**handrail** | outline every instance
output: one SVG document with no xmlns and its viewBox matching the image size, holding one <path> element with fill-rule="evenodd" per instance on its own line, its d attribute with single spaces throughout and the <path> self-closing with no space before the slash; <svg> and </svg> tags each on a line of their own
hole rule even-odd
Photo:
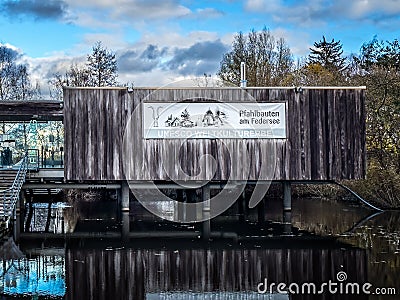
<svg viewBox="0 0 400 300">
<path fill-rule="evenodd" d="M 364 199 L 351 189 L 348 187 L 344 185 L 339 182 L 335 181 L 333 181 L 333 183 L 341 187 L 349 192 L 359 200 L 363 203 L 370 207 L 371 208 L 378 211 L 382 212 L 385 211 L 373 205 Z"/>
<path fill-rule="evenodd" d="M 19 198 L 19 194 L 21 190 L 22 186 L 25 181 L 26 175 L 28 168 L 28 153 L 26 152 L 24 156 L 19 163 L 20 163 L 16 176 L 10 188 L 0 192 L 3 204 L 2 211 L 3 209 L 1 217 L 6 223 L 7 228 L 11 218 L 14 212 L 15 206 Z"/>
<path fill-rule="evenodd" d="M 359 221 L 355 224 L 349 229 L 342 234 L 346 234 L 351 233 L 355 230 L 363 225 L 370 220 L 384 213 L 384 211 L 376 211 L 378 212 L 373 212 L 370 214 L 366 216 L 366 217 Z"/>
<path fill-rule="evenodd" d="M 16 175 L 16 177 L 13 182 L 11 187 L 7 189 L 2 191 L 2 193 L 7 191 L 9 190 L 13 190 L 18 180 L 17 180 L 21 172 L 22 171 L 27 170 L 27 155 L 25 155 L 24 158 L 22 158 L 18 164 L 21 163 Z"/>
</svg>

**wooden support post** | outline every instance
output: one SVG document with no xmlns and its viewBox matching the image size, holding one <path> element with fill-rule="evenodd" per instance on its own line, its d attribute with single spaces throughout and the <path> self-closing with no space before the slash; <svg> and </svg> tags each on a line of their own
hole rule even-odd
<svg viewBox="0 0 400 300">
<path fill-rule="evenodd" d="M 122 212 L 128 212 L 129 214 L 129 187 L 127 182 L 122 182 L 121 187 L 121 208 Z"/>
<path fill-rule="evenodd" d="M 129 187 L 127 182 L 122 182 L 120 191 L 118 192 L 120 199 L 121 210 L 122 228 L 122 237 L 125 242 L 129 237 L 130 226 L 129 225 L 129 215 L 130 207 L 129 203 L 130 198 L 129 191 L 130 193 Z"/>
<path fill-rule="evenodd" d="M 206 184 L 206 185 L 202 187 L 202 191 L 203 211 L 203 217 L 207 218 L 208 219 L 203 222 L 202 227 L 203 234 L 202 236 L 204 241 L 208 241 L 210 240 L 211 230 L 210 209 L 211 209 L 210 204 L 207 200 L 211 199 L 210 198 L 210 188 L 209 184 Z"/>
<path fill-rule="evenodd" d="M 13 223 L 14 221 L 13 228 L 13 236 L 14 240 L 16 243 L 19 242 L 20 234 L 21 230 L 20 209 L 20 198 L 19 198 L 16 204 L 15 211 L 14 209 L 14 214 Z"/>
<path fill-rule="evenodd" d="M 20 202 L 21 200 L 20 207 L 20 228 L 23 232 L 24 230 L 24 223 L 26 212 L 26 193 L 21 190 L 20 195 Z"/>
<path fill-rule="evenodd" d="M 246 194 L 244 190 L 240 196 L 239 195 L 238 203 L 239 221 L 240 222 L 244 222 L 246 219 Z"/>
<path fill-rule="evenodd" d="M 189 209 L 185 208 L 185 221 L 197 219 L 198 216 L 201 216 L 202 212 L 202 210 L 196 211 L 192 209 Z M 196 201 L 196 195 L 194 190 L 190 189 L 186 189 L 185 188 L 184 193 L 186 196 L 186 203 L 195 203 Z"/>
<path fill-rule="evenodd" d="M 291 194 L 291 182 L 289 181 L 284 181 L 283 184 L 283 191 L 284 195 L 283 204 L 283 210 L 286 211 L 291 211 L 292 207 Z"/>
<path fill-rule="evenodd" d="M 182 205 L 178 205 L 177 210 L 177 219 L 180 220 L 184 220 L 186 215 Z M 176 191 L 177 197 L 177 201 L 180 202 L 184 203 L 184 196 L 183 189 L 177 189 Z"/>
<path fill-rule="evenodd" d="M 122 238 L 124 241 L 128 241 L 129 239 L 130 227 L 130 223 L 129 212 L 127 211 L 123 211 L 122 214 Z"/>
<path fill-rule="evenodd" d="M 119 213 L 117 215 L 118 220 L 122 222 L 122 192 L 122 188 L 117 188 L 115 189 L 116 195 L 117 207 L 121 208 L 119 211 Z"/>
<path fill-rule="evenodd" d="M 29 203 L 29 209 L 25 224 L 23 231 L 25 232 L 29 232 L 30 231 L 30 227 L 33 216 L 33 201 L 31 197 L 28 203 Z"/>
<path fill-rule="evenodd" d="M 51 199 L 48 204 L 47 213 L 47 217 L 45 227 L 45 232 L 49 232 L 51 220 L 52 208 L 51 210 L 52 203 Z"/>
<path fill-rule="evenodd" d="M 238 200 L 239 219 L 240 222 L 245 222 L 246 220 L 246 213 L 247 209 L 246 204 L 246 194 L 244 190 Z"/>
<path fill-rule="evenodd" d="M 291 234 L 292 232 L 292 212 L 290 211 L 284 211 L 283 214 L 283 233 L 286 234 Z"/>
<path fill-rule="evenodd" d="M 292 224 L 292 215 L 291 211 L 292 207 L 291 190 L 291 182 L 289 181 L 284 181 L 283 184 L 284 199 L 283 200 L 283 222 L 284 226 L 283 230 L 284 234 L 291 234 Z"/>
</svg>

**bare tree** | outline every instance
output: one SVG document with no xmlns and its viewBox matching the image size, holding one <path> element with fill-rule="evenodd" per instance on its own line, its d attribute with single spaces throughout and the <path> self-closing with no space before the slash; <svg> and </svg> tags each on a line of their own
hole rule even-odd
<svg viewBox="0 0 400 300">
<path fill-rule="evenodd" d="M 32 98 L 40 93 L 39 86 L 33 86 L 31 83 L 27 65 L 17 62 L 20 58 L 20 54 L 16 51 L 4 45 L 0 45 L 0 101 L 14 101 L 27 100 Z"/>
<path fill-rule="evenodd" d="M 281 85 L 285 84 L 285 79 L 290 73 L 293 66 L 293 58 L 290 50 L 283 38 L 276 40 L 269 30 L 265 28 L 258 32 L 253 30 L 246 35 L 240 33 L 236 36 L 232 45 L 232 50 L 224 55 L 220 65 L 219 76 L 222 80 L 230 82 L 236 85 L 240 85 L 240 66 L 241 62 L 245 62 L 247 67 L 247 80 L 249 86 L 260 86 Z"/>
<path fill-rule="evenodd" d="M 84 66 L 80 66 L 77 64 L 72 64 L 69 70 L 63 75 L 59 73 L 55 73 L 49 81 L 50 89 L 50 97 L 58 100 L 62 100 L 63 94 L 63 86 L 77 87 L 81 87 L 90 86 L 90 77 L 88 69 Z"/>
<path fill-rule="evenodd" d="M 12 82 L 15 76 L 15 72 L 17 55 L 16 51 L 5 46 L 0 46 L 0 100 L 8 100 L 11 98 Z"/>
<path fill-rule="evenodd" d="M 93 47 L 92 53 L 87 55 L 87 59 L 86 64 L 82 65 L 74 64 L 71 65 L 68 71 L 63 75 L 59 73 L 55 73 L 49 81 L 50 87 L 50 96 L 54 99 L 62 100 L 62 90 L 64 86 L 81 87 L 85 87 L 89 86 L 94 87 L 113 86 L 117 85 L 116 77 L 118 76 L 117 71 L 117 63 L 115 54 L 103 47 L 101 42 L 97 42 Z"/>
</svg>

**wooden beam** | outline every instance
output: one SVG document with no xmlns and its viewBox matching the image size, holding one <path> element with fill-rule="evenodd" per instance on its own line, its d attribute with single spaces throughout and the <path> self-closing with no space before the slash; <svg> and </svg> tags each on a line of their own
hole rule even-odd
<svg viewBox="0 0 400 300">
<path fill-rule="evenodd" d="M 49 100 L 45 101 L 16 101 L 10 102 L 8 101 L 0 102 L 0 121 L 28 121 L 32 120 L 43 121 L 59 121 L 63 120 L 63 102 L 59 101 L 53 101 Z"/>
</svg>

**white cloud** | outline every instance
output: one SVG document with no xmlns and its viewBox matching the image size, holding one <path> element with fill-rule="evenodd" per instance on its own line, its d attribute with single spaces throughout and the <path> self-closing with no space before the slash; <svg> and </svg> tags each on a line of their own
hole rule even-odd
<svg viewBox="0 0 400 300">
<path fill-rule="evenodd" d="M 162 20 L 177 18 L 187 16 L 193 13 L 190 9 L 182 5 L 176 0 L 157 1 L 153 0 L 96 0 L 65 0 L 68 4 L 69 19 L 73 22 L 81 26 L 96 28 L 107 28 L 118 25 L 131 24 L 140 24 L 144 21 L 153 21 L 158 22 Z"/>
<path fill-rule="evenodd" d="M 295 2 L 295 4 L 291 4 L 285 3 L 281 0 L 263 1 L 265 0 L 248 0 L 246 4 L 246 8 L 251 11 L 258 12 L 263 12 L 271 15 L 273 21 L 277 23 L 294 23 L 300 26 L 314 26 L 325 21 L 318 15 L 322 13 L 328 9 L 326 4 L 324 7 L 324 0 L 310 0 Z"/>
<path fill-rule="evenodd" d="M 215 40 L 219 38 L 218 34 L 216 32 L 202 31 L 192 31 L 188 33 L 182 33 L 176 28 L 161 28 L 155 31 L 151 31 L 143 32 L 140 41 L 137 42 L 140 44 L 145 44 L 145 45 L 154 43 L 156 40 L 161 46 L 178 47 L 190 47 L 193 43 L 211 40 Z"/>
<path fill-rule="evenodd" d="M 359 18 L 366 17 L 372 14 L 380 14 L 391 15 L 400 13 L 400 2 L 397 0 L 361 0 L 349 1 L 339 0 L 338 5 L 347 11 L 349 16 L 354 16 L 352 17 Z"/>
<path fill-rule="evenodd" d="M 121 83 L 128 84 L 132 84 L 137 87 L 161 87 L 169 84 L 175 81 L 185 79 L 186 77 L 178 75 L 175 72 L 158 69 L 154 69 L 153 71 L 147 72 L 124 73 L 120 75 L 118 79 Z"/>
<path fill-rule="evenodd" d="M 48 57 L 36 58 L 27 58 L 29 63 L 33 82 L 39 82 L 43 92 L 46 96 L 49 92 L 49 80 L 56 73 L 65 74 L 72 64 L 85 64 L 86 56 L 91 50 L 91 46 L 100 39 L 108 49 L 116 52 L 117 60 L 119 66 L 118 81 L 123 84 L 129 84 L 133 82 L 135 86 L 162 86 L 178 80 L 196 77 L 205 73 L 213 75 L 217 72 L 222 55 L 232 43 L 227 36 L 225 40 L 230 42 L 221 41 L 216 33 L 199 31 L 191 32 L 187 34 L 180 34 L 176 32 L 170 32 L 166 29 L 161 32 L 149 32 L 141 37 L 138 41 L 129 44 L 123 40 L 123 35 L 101 34 L 86 34 L 81 41 L 66 52 L 54 53 Z"/>
<path fill-rule="evenodd" d="M 217 18 L 223 16 L 224 14 L 223 12 L 213 8 L 206 8 L 202 9 L 197 9 L 196 12 L 196 17 L 199 18 Z"/>
<path fill-rule="evenodd" d="M 112 15 L 116 18 L 124 18 L 126 17 L 134 20 L 135 18 L 142 19 L 140 18 L 149 19 L 166 19 L 180 17 L 185 16 L 191 14 L 191 10 L 188 8 L 179 4 L 177 1 L 130 1 L 124 5 L 116 6 L 117 8 L 113 10 L 113 14 Z"/>
<path fill-rule="evenodd" d="M 112 33 L 88 33 L 84 35 L 81 43 L 76 48 L 77 50 L 81 49 L 81 54 L 82 50 L 87 52 L 87 49 L 91 49 L 96 42 L 101 41 L 104 47 L 106 47 L 115 51 L 123 48 L 128 46 L 128 43 L 124 39 L 123 33 L 119 31 L 115 31 Z"/>
<path fill-rule="evenodd" d="M 245 5 L 246 9 L 250 10 L 251 11 L 257 11 L 274 12 L 283 7 L 284 5 L 282 1 L 280 0 L 271 0 L 267 1 L 261 0 L 248 0 Z"/>
<path fill-rule="evenodd" d="M 12 19 L 27 18 L 32 18 L 36 20 L 45 19 L 63 19 L 66 12 L 66 3 L 62 0 L 41 1 L 31 0 L 3 0 L 0 4 L 0 12 L 6 15 Z"/>
<path fill-rule="evenodd" d="M 72 64 L 81 65 L 85 64 L 86 56 L 77 56 L 73 57 L 62 54 L 53 54 L 52 56 L 37 58 L 33 58 L 24 56 L 25 62 L 29 65 L 29 69 L 31 81 L 34 84 L 38 83 L 40 86 L 42 94 L 44 98 L 49 98 L 49 90 L 50 92 L 49 80 L 54 77 L 55 74 L 65 74 L 66 71 L 69 70 Z"/>
<path fill-rule="evenodd" d="M 310 36 L 307 32 L 298 30 L 292 31 L 282 27 L 278 27 L 270 31 L 275 38 L 284 38 L 289 46 L 292 53 L 295 57 L 303 57 L 309 54 L 309 49 L 312 45 L 308 43 Z"/>
<path fill-rule="evenodd" d="M 398 0 L 355 0 L 351 1 L 345 0 L 338 0 L 334 1 L 324 0 L 305 0 L 287 3 L 282 0 L 247 0 L 245 5 L 246 10 L 253 12 L 262 12 L 270 15 L 275 22 L 283 24 L 290 23 L 302 26 L 314 26 L 323 24 L 333 20 L 338 21 L 347 20 L 347 19 L 367 22 L 371 21 L 378 22 L 383 21 L 387 18 L 394 17 L 399 18 L 400 8 L 400 4 Z"/>
<path fill-rule="evenodd" d="M 69 10 L 66 18 L 69 22 L 82 27 L 91 28 L 95 28 L 97 29 L 102 28 L 113 29 L 121 27 L 119 23 L 117 23 L 113 20 L 105 16 L 104 13 L 100 12 L 97 10 L 87 10 L 73 11 Z"/>
</svg>

